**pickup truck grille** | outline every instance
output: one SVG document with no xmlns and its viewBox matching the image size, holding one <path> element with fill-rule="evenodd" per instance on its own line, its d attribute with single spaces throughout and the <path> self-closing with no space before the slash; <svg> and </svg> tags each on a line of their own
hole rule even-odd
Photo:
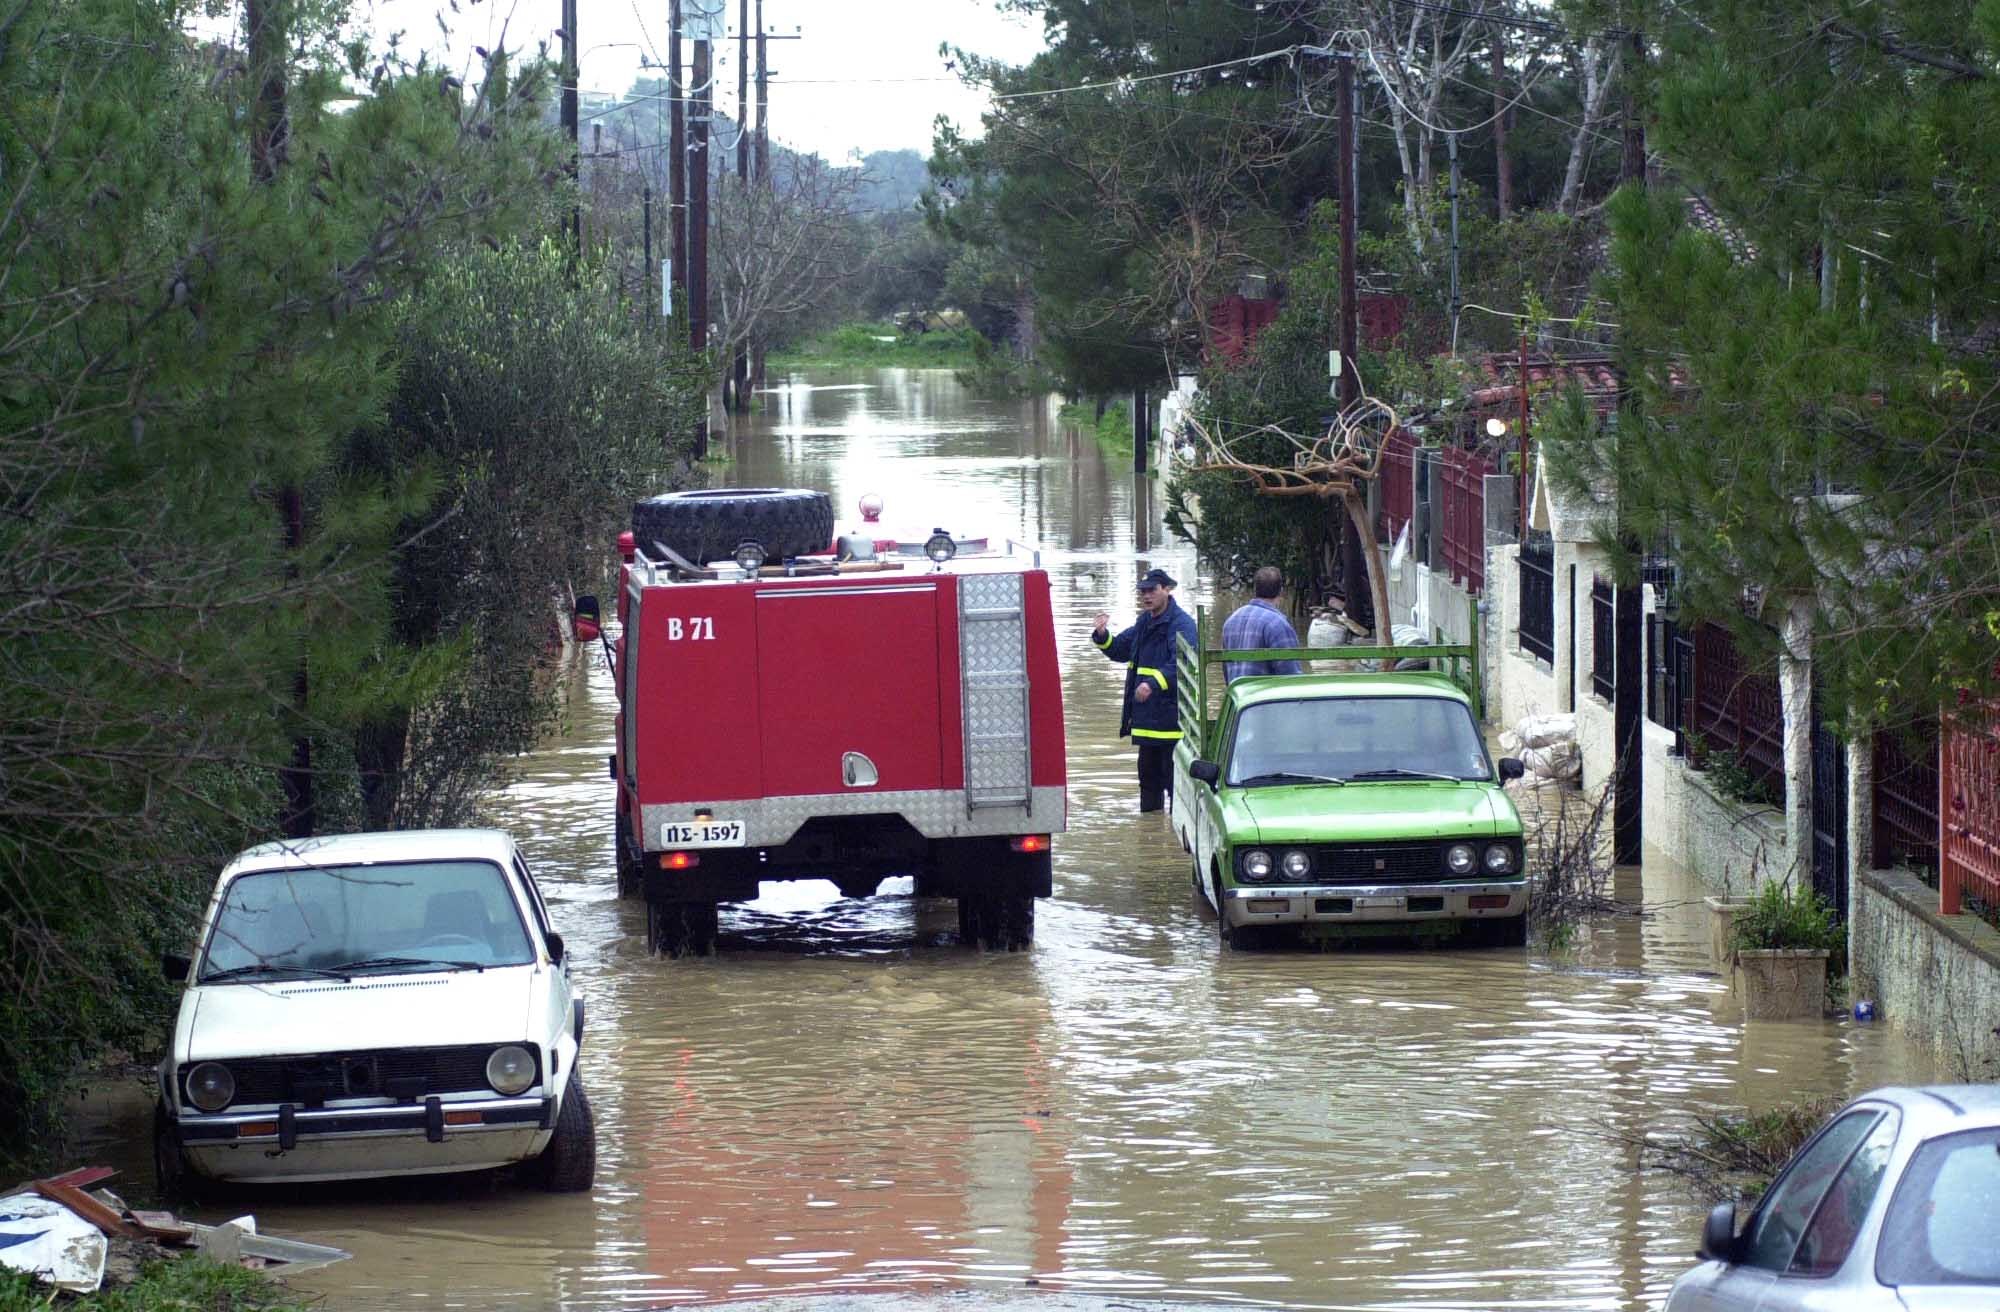
<svg viewBox="0 0 2000 1312">
<path fill-rule="evenodd" d="M 235 1105 L 260 1105 L 290 1102 L 313 1106 L 328 1099 L 377 1096 L 417 1099 L 433 1094 L 490 1091 L 484 1068 L 495 1044 L 460 1047 L 343 1052 L 284 1057 L 230 1059 L 224 1062 L 236 1080 Z"/>
<path fill-rule="evenodd" d="M 1454 842 L 1469 841 L 1482 854 L 1489 839 L 1463 839 L 1423 840 L 1376 844 L 1316 844 L 1303 847 L 1312 857 L 1312 870 L 1296 880 L 1277 872 L 1265 883 L 1405 883 L 1445 881 L 1455 879 L 1447 867 L 1444 854 Z M 1286 850 L 1300 850 L 1283 844 L 1265 844 L 1274 857 Z M 1485 877 L 1481 871 L 1465 878 L 1477 879 Z"/>
</svg>

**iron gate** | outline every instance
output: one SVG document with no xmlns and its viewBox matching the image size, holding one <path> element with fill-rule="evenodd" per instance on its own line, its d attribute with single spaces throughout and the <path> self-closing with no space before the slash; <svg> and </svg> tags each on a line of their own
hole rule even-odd
<svg viewBox="0 0 2000 1312">
<path fill-rule="evenodd" d="M 1817 696 L 1813 697 L 1811 717 L 1812 819 L 1813 844 L 1812 873 L 1814 889 L 1834 910 L 1843 923 L 1848 914 L 1848 783 L 1845 741 L 1824 723 Z"/>
</svg>

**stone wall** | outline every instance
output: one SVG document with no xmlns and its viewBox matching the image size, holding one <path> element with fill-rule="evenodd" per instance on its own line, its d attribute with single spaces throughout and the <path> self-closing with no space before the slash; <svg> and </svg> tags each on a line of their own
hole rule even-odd
<svg viewBox="0 0 2000 1312">
<path fill-rule="evenodd" d="M 1904 870 L 1861 870 L 1855 874 L 1849 931 L 1854 997 L 1875 1001 L 1879 1017 L 1932 1048 L 1940 1080 L 2000 1080 L 2000 932 L 1971 915 L 1943 916 L 1937 910 L 1937 892 Z"/>
</svg>

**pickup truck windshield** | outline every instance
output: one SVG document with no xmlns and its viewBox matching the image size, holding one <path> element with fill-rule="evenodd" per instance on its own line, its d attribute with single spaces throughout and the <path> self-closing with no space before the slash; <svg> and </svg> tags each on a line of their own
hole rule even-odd
<svg viewBox="0 0 2000 1312">
<path fill-rule="evenodd" d="M 197 978 L 205 982 L 225 976 L 245 982 L 265 982 L 284 973 L 367 973 L 527 964 L 535 957 L 504 872 L 488 861 L 465 860 L 279 870 L 241 875 L 227 886 Z"/>
<path fill-rule="evenodd" d="M 1232 785 L 1273 786 L 1303 782 L 1295 776 L 1321 776 L 1338 781 L 1391 782 L 1437 778 L 1454 781 L 1491 780 L 1493 770 L 1467 706 L 1445 697 L 1355 697 L 1349 696 L 1260 702 L 1245 708 L 1237 718 L 1225 781 Z"/>
</svg>

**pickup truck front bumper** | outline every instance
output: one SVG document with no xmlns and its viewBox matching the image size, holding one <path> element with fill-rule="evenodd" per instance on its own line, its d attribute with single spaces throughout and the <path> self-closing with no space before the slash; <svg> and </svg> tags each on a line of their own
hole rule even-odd
<svg viewBox="0 0 2000 1312">
<path fill-rule="evenodd" d="M 1529 907 L 1526 880 L 1421 884 L 1241 886 L 1225 890 L 1221 912 L 1230 926 L 1319 922 L 1416 922 L 1442 920 L 1509 919 L 1525 915 Z"/>
</svg>

